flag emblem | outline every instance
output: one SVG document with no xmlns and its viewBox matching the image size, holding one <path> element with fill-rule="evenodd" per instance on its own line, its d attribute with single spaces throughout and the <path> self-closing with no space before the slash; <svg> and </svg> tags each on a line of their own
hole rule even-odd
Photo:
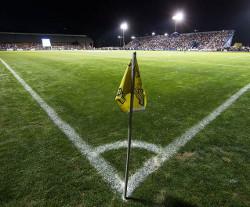
<svg viewBox="0 0 250 207">
<path fill-rule="evenodd" d="M 115 100 L 119 106 L 122 112 L 130 112 L 130 104 L 132 85 L 133 80 L 132 69 L 132 60 L 131 60 L 125 72 L 118 90 Z M 137 61 L 135 57 L 134 64 L 134 94 L 133 111 L 140 111 L 145 110 L 147 102 L 147 99 L 145 91 L 142 86 L 142 83 L 139 68 Z"/>
</svg>

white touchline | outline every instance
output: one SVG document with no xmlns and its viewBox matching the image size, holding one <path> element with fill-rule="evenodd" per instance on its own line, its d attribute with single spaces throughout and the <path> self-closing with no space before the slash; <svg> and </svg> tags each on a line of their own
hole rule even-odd
<svg viewBox="0 0 250 207">
<path fill-rule="evenodd" d="M 89 161 L 103 177 L 106 181 L 108 181 L 113 189 L 120 193 L 124 192 L 123 191 L 123 187 L 124 183 L 121 179 L 117 174 L 115 169 L 109 164 L 100 156 L 94 151 L 94 149 L 85 142 L 83 140 L 73 128 L 59 117 L 52 107 L 49 106 L 31 87 L 12 69 L 5 61 L 0 58 L 1 61 L 5 66 L 13 75 L 20 83 L 24 88 L 33 98 L 47 114 L 49 117 L 54 123 L 69 139 L 81 153 L 87 157 Z"/>
<path fill-rule="evenodd" d="M 171 143 L 165 147 L 163 153 L 159 154 L 145 162 L 143 167 L 138 170 L 135 174 L 130 177 L 128 186 L 128 195 L 130 196 L 140 183 L 143 182 L 146 177 L 158 169 L 164 162 L 168 160 L 180 150 L 180 148 L 184 146 L 202 130 L 214 120 L 222 113 L 227 109 L 235 102 L 245 93 L 250 89 L 250 84 L 248 84 L 232 96 L 221 105 L 217 108 L 214 111 L 188 130 L 182 135 L 176 139 Z"/>
<path fill-rule="evenodd" d="M 101 154 L 110 150 L 114 150 L 126 147 L 128 141 L 119 141 L 112 144 L 108 144 L 94 148 L 87 144 L 70 125 L 63 121 L 57 114 L 52 107 L 51 107 L 28 85 L 6 62 L 0 58 L 0 60 L 19 82 L 47 114 L 57 127 L 62 131 L 81 153 L 87 157 L 89 161 L 109 184 L 117 192 L 123 195 L 124 182 L 118 175 L 116 171 L 109 163 L 105 161 Z M 250 89 L 250 84 L 248 84 L 232 96 L 210 114 L 203 119 L 198 123 L 186 131 L 186 132 L 164 148 L 146 142 L 133 140 L 132 147 L 137 148 L 142 148 L 157 154 L 157 155 L 145 162 L 142 168 L 141 168 L 129 178 L 128 185 L 128 196 L 131 196 L 135 189 L 152 173 L 158 169 L 168 160 L 173 156 L 202 130 L 226 110 L 244 94 Z"/>
<path fill-rule="evenodd" d="M 236 65 L 222 64 L 211 63 L 207 63 L 195 61 L 190 61 L 189 63 L 195 64 L 209 65 L 214 66 L 230 67 L 239 68 L 245 68 L 249 69 L 250 67 L 245 65 Z M 187 60 L 186 62 L 187 64 L 188 62 Z M 184 62 L 183 60 L 182 62 Z"/>
<path fill-rule="evenodd" d="M 167 62 L 176 62 L 181 63 L 196 64 L 204 65 L 217 66 L 227 67 L 240 68 L 245 68 L 250 69 L 250 67 L 245 65 L 233 65 L 225 64 L 209 63 L 205 62 L 191 61 L 193 60 L 189 61 L 175 60 L 167 60 Z"/>
</svg>

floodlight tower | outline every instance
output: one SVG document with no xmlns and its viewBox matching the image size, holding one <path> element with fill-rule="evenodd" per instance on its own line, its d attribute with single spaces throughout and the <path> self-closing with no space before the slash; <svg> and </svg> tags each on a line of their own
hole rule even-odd
<svg viewBox="0 0 250 207">
<path fill-rule="evenodd" d="M 125 47 L 125 32 L 128 28 L 128 24 L 125 22 L 123 22 L 120 26 L 121 31 L 122 29 L 123 37 L 122 35 L 123 39 L 123 47 Z"/>
<path fill-rule="evenodd" d="M 178 12 L 171 18 L 174 20 L 175 24 L 175 32 L 177 32 L 177 24 L 183 21 L 184 19 L 184 13 L 182 12 Z"/>
</svg>

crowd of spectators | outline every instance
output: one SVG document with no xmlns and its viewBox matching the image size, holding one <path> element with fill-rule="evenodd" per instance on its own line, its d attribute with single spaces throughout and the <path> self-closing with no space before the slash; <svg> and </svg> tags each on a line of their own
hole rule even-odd
<svg viewBox="0 0 250 207">
<path fill-rule="evenodd" d="M 250 52 L 250 46 L 245 46 L 240 48 L 236 48 L 232 46 L 232 47 L 229 48 L 228 51 L 233 52 Z"/>
<path fill-rule="evenodd" d="M 18 33 L 4 32 L 0 32 L 0 50 L 42 50 L 46 49 L 63 50 L 76 50 L 89 49 L 93 47 L 93 40 L 87 36 L 85 35 L 80 35 L 58 34 L 51 34 L 29 33 Z M 47 39 L 51 43 L 51 48 L 46 46 L 50 46 L 49 44 L 44 44 L 42 40 Z"/>
<path fill-rule="evenodd" d="M 206 32 L 192 33 L 188 33 L 184 34 L 174 33 L 168 36 L 162 35 L 153 36 L 149 36 L 137 38 L 132 41 L 125 47 L 126 49 L 147 50 L 209 50 L 213 51 L 225 49 L 223 48 L 227 47 L 231 47 L 231 42 L 235 31 L 229 30 L 222 30 L 224 31 Z"/>
<path fill-rule="evenodd" d="M 43 50 L 47 49 L 60 50 L 78 50 L 87 49 L 91 49 L 92 47 L 91 45 L 87 47 L 84 47 L 80 45 L 72 44 L 65 44 L 63 43 L 53 44 L 53 46 L 48 48 L 44 48 L 41 43 L 15 43 L 17 44 L 11 43 L 0 43 L 0 50 L 4 51 L 5 50 L 13 51 L 20 50 Z"/>
<path fill-rule="evenodd" d="M 30 43 L 1 43 L 0 46 L 0 50 L 29 50 L 37 48 L 37 49 L 42 47 L 41 46 L 40 44 Z"/>
</svg>

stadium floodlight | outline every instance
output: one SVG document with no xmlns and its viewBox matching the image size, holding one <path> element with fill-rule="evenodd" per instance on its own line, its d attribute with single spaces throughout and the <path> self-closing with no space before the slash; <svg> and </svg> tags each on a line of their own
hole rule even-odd
<svg viewBox="0 0 250 207">
<path fill-rule="evenodd" d="M 152 36 L 155 36 L 157 34 L 154 32 L 152 32 Z"/>
<path fill-rule="evenodd" d="M 135 36 L 131 36 L 132 41 L 133 40 L 137 38 Z"/>
<path fill-rule="evenodd" d="M 183 20 L 184 19 L 184 15 L 183 12 L 179 12 L 175 14 L 172 18 L 173 20 L 179 22 Z"/>
<path fill-rule="evenodd" d="M 121 31 L 122 29 L 123 35 L 123 48 L 125 45 L 125 32 L 128 28 L 128 26 L 127 22 L 123 22 L 120 26 Z"/>
<path fill-rule="evenodd" d="M 177 23 L 182 22 L 184 19 L 184 13 L 180 11 L 176 13 L 172 18 L 174 20 L 175 24 L 175 33 L 177 30 Z"/>
<path fill-rule="evenodd" d="M 126 31 L 128 28 L 128 24 L 125 22 L 123 22 L 120 27 L 122 30 Z"/>
</svg>

